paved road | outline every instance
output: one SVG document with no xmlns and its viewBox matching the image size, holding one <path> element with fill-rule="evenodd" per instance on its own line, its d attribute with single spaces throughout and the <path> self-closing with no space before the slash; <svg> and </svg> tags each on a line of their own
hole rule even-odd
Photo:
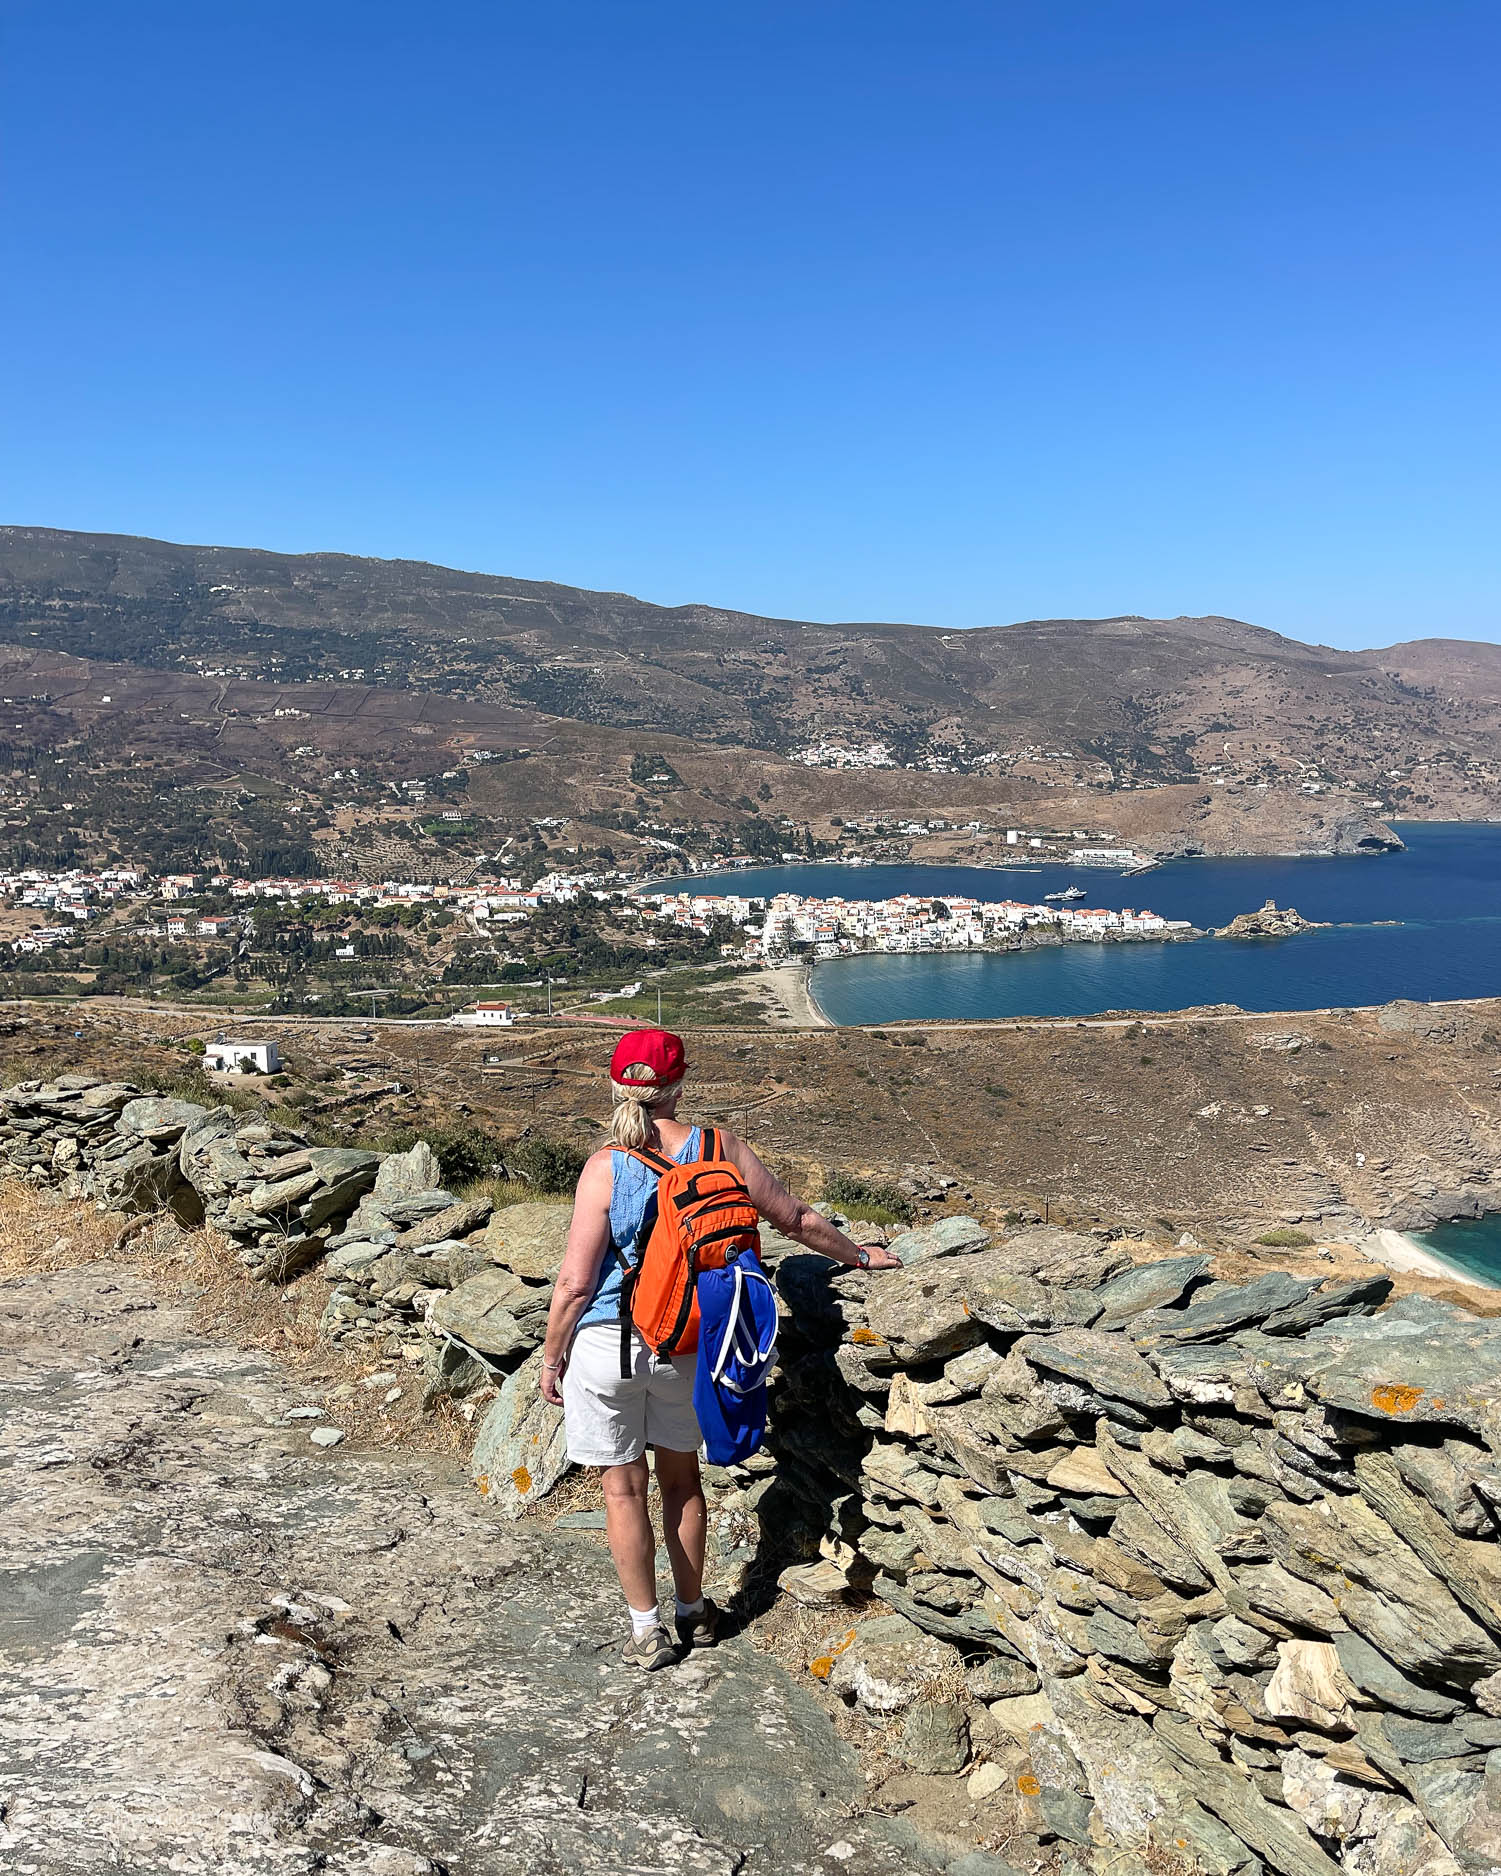
<svg viewBox="0 0 1501 1876">
<path fill-rule="evenodd" d="M 727 1876 L 856 1870 L 867 1876 L 929 1869 L 894 1822 L 857 1814 L 864 1778 L 815 1701 L 743 1639 L 651 1678 L 619 1666 L 620 1609 L 602 1553 L 586 1542 L 499 1524 L 455 1471 L 425 1456 L 313 1448 L 292 1381 L 268 1359 L 194 1336 L 183 1313 L 119 1267 L 92 1266 L 0 1284 L 0 1460 L 7 1511 L 0 1529 L 0 1868 L 43 1876 L 125 1871 L 314 1876 Z"/>
</svg>

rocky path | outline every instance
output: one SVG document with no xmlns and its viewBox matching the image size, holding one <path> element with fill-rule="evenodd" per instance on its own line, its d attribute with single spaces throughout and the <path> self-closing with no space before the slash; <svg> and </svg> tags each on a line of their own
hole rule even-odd
<svg viewBox="0 0 1501 1876">
<path fill-rule="evenodd" d="M 0 1455 L 6 1511 L 0 1530 L 0 1868 L 24 1872 L 329 1872 L 331 1876 L 483 1876 L 836 1871 L 884 1876 L 931 1867 L 897 1823 L 859 1814 L 863 1775 L 815 1703 L 743 1639 L 652 1678 L 619 1667 L 620 1612 L 605 1558 L 593 1545 L 496 1523 L 466 1483 L 429 1458 L 313 1447 L 294 1384 L 270 1360 L 194 1336 L 183 1313 L 119 1267 L 96 1265 L 0 1285 Z"/>
</svg>

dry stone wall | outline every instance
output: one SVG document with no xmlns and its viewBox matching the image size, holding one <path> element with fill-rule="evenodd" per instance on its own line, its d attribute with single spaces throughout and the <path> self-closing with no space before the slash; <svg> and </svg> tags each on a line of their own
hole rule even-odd
<svg viewBox="0 0 1501 1876">
<path fill-rule="evenodd" d="M 1206 1872 L 1477 1876 L 1501 1867 L 1501 1326 L 1419 1296 L 1392 1301 L 1386 1276 L 1328 1284 L 1273 1270 L 1245 1285 L 1216 1282 L 1199 1254 L 1136 1265 L 1110 1242 L 1058 1230 L 1021 1230 L 994 1244 L 980 1227 L 953 1220 L 899 1240 L 900 1273 L 846 1274 L 804 1255 L 783 1258 L 777 1278 L 790 1315 L 776 1443 L 786 1501 L 824 1507 L 823 1564 L 803 1573 L 810 1596 L 869 1588 L 893 1613 L 839 1623 L 832 1607 L 827 1653 L 813 1665 L 841 1697 L 887 1723 L 891 1751 L 923 1769 L 957 1770 L 983 1756 L 969 1789 L 1014 1796 L 1035 1849 L 1051 1843 L 1079 1868 L 1104 1868 L 1118 1851 L 1175 1853 Z"/>
<path fill-rule="evenodd" d="M 479 1426 L 475 1466 L 481 1488 L 506 1515 L 516 1515 L 547 1492 L 566 1468 L 557 1417 L 537 1396 L 537 1364 L 552 1282 L 561 1261 L 568 1212 L 556 1203 L 516 1204 L 493 1215 L 489 1199 L 463 1199 L 441 1187 L 437 1157 L 425 1142 L 397 1154 L 314 1146 L 296 1133 L 219 1107 L 144 1093 L 130 1084 L 79 1074 L 0 1091 L 0 1155 L 23 1177 L 59 1185 L 65 1194 L 128 1213 L 171 1212 L 186 1224 L 212 1226 L 256 1279 L 283 1283 L 318 1264 L 333 1286 L 319 1329 L 329 1342 L 368 1342 L 383 1356 L 407 1356 L 423 1368 L 427 1404 L 499 1385 L 500 1394 Z"/>
</svg>

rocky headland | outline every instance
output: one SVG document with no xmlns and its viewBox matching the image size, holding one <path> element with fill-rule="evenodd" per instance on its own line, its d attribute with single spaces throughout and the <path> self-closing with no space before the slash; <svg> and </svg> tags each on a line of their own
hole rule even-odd
<svg viewBox="0 0 1501 1876">
<path fill-rule="evenodd" d="M 557 1417 L 536 1394 L 535 1349 L 566 1214 L 553 1204 L 501 1208 L 442 1189 L 432 1153 L 321 1149 L 267 1123 L 80 1073 L 0 1095 L 0 1146 L 18 1179 L 130 1234 L 179 1229 L 268 1295 L 317 1285 L 319 1338 L 474 1430 L 466 1487 L 437 1459 L 363 1452 L 342 1426 L 340 1390 L 308 1402 L 271 1363 L 189 1329 L 141 1275 L 108 1262 L 6 1283 L 6 1437 L 18 1490 L 4 1542 L 19 1596 L 1 1630 L 9 1692 L 0 1842 L 22 1868 L 276 1868 L 412 1875 L 517 1869 L 1034 1871 L 1199 1870 L 1222 1876 L 1479 1876 L 1501 1860 L 1501 1327 L 1359 1264 L 1225 1276 L 1206 1251 L 1154 1252 L 1114 1234 L 949 1218 L 893 1236 L 901 1271 L 850 1274 L 772 1240 L 785 1331 L 768 1447 L 744 1468 L 711 1473 L 715 1581 L 744 1622 L 778 1624 L 792 1678 L 741 1643 L 643 1684 L 610 1665 L 619 1620 L 604 1558 L 587 1535 L 543 1528 L 564 1468 Z"/>
<path fill-rule="evenodd" d="M 1283 937 L 1314 929 L 1327 929 L 1327 923 L 1305 919 L 1294 907 L 1278 908 L 1273 899 L 1268 899 L 1259 910 L 1238 915 L 1223 927 L 1216 929 L 1214 936 L 1222 938 Z"/>
</svg>

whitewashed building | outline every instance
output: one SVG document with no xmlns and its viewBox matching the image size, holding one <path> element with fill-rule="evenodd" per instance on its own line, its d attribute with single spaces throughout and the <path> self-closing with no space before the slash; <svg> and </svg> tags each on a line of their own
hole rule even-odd
<svg viewBox="0 0 1501 1876">
<path fill-rule="evenodd" d="M 282 1065 L 278 1044 L 274 1041 L 222 1040 L 205 1045 L 204 1068 L 217 1072 L 245 1071 L 265 1074 L 279 1073 Z"/>
<path fill-rule="evenodd" d="M 468 1010 L 456 1014 L 451 1020 L 459 1026 L 486 1027 L 513 1026 L 516 1020 L 516 1012 L 511 1004 L 503 1002 L 478 1002 Z"/>
</svg>

